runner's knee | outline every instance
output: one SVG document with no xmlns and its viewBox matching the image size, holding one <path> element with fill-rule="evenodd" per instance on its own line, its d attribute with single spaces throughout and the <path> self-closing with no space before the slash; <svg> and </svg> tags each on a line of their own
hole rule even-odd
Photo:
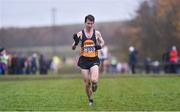
<svg viewBox="0 0 180 112">
<path fill-rule="evenodd" d="M 84 80 L 85 85 L 86 87 L 90 87 L 90 81 L 88 80 Z"/>
<path fill-rule="evenodd" d="M 92 83 L 97 83 L 99 81 L 96 79 L 92 79 Z"/>
</svg>

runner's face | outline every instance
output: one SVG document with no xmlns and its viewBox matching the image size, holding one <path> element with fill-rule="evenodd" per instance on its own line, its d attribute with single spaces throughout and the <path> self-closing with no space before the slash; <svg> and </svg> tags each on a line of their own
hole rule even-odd
<svg viewBox="0 0 180 112">
<path fill-rule="evenodd" d="M 93 28 L 94 22 L 87 19 L 86 23 L 85 24 L 87 30 L 89 30 Z"/>
<path fill-rule="evenodd" d="M 6 50 L 3 50 L 0 54 L 2 55 L 6 54 Z"/>
</svg>

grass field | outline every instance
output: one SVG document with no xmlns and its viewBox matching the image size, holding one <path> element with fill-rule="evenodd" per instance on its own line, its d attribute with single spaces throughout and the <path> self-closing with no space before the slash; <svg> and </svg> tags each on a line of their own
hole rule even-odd
<svg viewBox="0 0 180 112">
<path fill-rule="evenodd" d="M 0 76 L 0 111 L 5 110 L 9 111 L 18 110 L 34 110 L 38 111 L 51 110 L 59 110 L 66 111 L 64 110 L 74 111 L 74 110 L 78 111 L 93 110 L 93 111 L 100 110 L 107 111 L 111 110 L 113 111 L 118 110 L 127 111 L 131 110 L 142 111 L 148 110 L 159 111 L 159 110 L 166 111 L 180 110 L 180 77 L 176 75 L 171 76 L 171 75 L 162 76 L 149 75 L 151 76 L 143 75 L 132 76 L 126 75 L 109 75 L 101 76 L 98 90 L 94 95 L 95 104 L 91 107 L 89 107 L 87 101 L 82 79 L 79 73 L 76 75 L 57 75 L 39 76 L 41 75 L 33 76 L 29 75 L 29 76 L 24 75 L 20 76 Z"/>
</svg>

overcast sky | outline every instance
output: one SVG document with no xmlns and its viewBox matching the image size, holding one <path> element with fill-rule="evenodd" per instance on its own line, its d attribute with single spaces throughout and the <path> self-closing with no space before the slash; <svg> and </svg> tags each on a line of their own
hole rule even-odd
<svg viewBox="0 0 180 112">
<path fill-rule="evenodd" d="M 54 7 L 56 10 L 56 24 L 59 25 L 73 24 L 82 23 L 84 22 L 84 17 L 88 14 L 92 14 L 96 17 L 96 22 L 111 21 L 115 21 L 131 19 L 135 16 L 137 10 L 140 4 L 143 0 L 0 0 L 0 27 L 15 26 L 21 27 L 38 26 L 44 26 L 51 25 L 52 23 L 52 8 Z"/>
</svg>

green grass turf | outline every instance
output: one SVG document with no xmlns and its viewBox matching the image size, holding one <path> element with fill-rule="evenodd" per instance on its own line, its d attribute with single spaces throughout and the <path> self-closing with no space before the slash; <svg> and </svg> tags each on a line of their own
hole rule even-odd
<svg viewBox="0 0 180 112">
<path fill-rule="evenodd" d="M 149 76 L 145 75 L 141 76 L 115 75 L 109 75 L 101 76 L 99 82 L 99 86 L 97 91 L 94 95 L 95 104 L 91 107 L 88 106 L 87 99 L 84 88 L 82 79 L 80 75 L 67 75 L 59 76 L 55 75 L 41 76 L 23 75 L 21 76 L 0 76 L 0 110 L 6 110 L 10 111 L 17 110 L 34 110 L 38 111 L 51 110 L 67 110 L 71 111 L 75 110 L 77 111 L 94 110 L 92 111 L 101 110 L 107 111 L 110 110 L 118 110 L 127 111 L 131 110 L 142 111 L 147 110 L 160 111 L 158 110 L 167 111 L 180 110 L 180 76 L 155 76 L 153 75 Z"/>
</svg>

